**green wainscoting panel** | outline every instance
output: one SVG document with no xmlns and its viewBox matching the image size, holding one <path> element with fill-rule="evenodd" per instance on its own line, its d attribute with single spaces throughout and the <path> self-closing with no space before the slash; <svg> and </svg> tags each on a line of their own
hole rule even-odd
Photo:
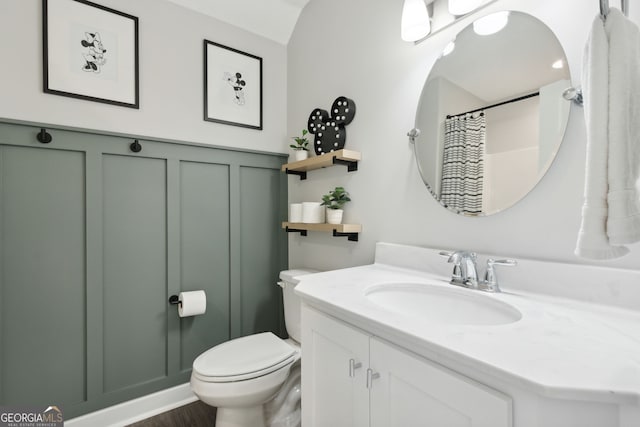
<svg viewBox="0 0 640 427">
<path fill-rule="evenodd" d="M 166 314 L 168 308 L 166 296 L 167 280 L 166 251 L 166 160 L 112 155 L 105 155 L 103 159 L 103 236 L 104 248 L 103 256 L 104 332 L 104 391 L 110 392 L 159 379 L 167 375 Z"/>
<path fill-rule="evenodd" d="M 85 268 L 84 153 L 73 151 L 51 151 L 38 148 L 0 145 L 0 373 L 0 404 L 23 404 L 46 405 L 56 401 L 61 405 L 72 405 L 85 401 Z"/>
<path fill-rule="evenodd" d="M 230 288 L 229 215 L 229 166 L 225 165 L 182 161 L 180 165 L 180 239 L 181 291 L 205 290 L 207 297 L 207 306 L 205 315 L 180 318 L 181 347 L 180 370 L 190 370 L 194 359 L 202 352 L 229 339 L 230 317 L 229 293 Z"/>
<path fill-rule="evenodd" d="M 241 167 L 240 172 L 241 282 L 242 334 L 246 335 L 258 332 L 271 331 L 280 333 L 280 311 L 273 308 L 282 306 L 282 295 L 280 289 L 276 284 L 278 280 L 280 253 L 276 244 L 282 230 L 278 229 L 278 222 L 281 217 L 272 204 L 280 198 L 280 172 L 271 169 L 252 167 Z"/>
<path fill-rule="evenodd" d="M 287 267 L 287 236 L 279 227 L 287 215 L 287 176 L 279 171 L 285 156 L 134 136 L 98 132 L 0 119 L 0 405 L 61 405 L 67 419 L 189 381 L 192 361 L 202 352 L 228 339 L 262 330 L 282 334 L 282 303 L 277 281 L 279 271 Z M 177 307 L 167 303 L 170 295 L 199 288 L 207 292 L 207 312 L 203 315 L 179 319 Z M 54 137 L 50 144 L 42 144 L 35 139 L 42 126 Z M 137 138 L 143 150 L 134 154 L 129 147 Z"/>
</svg>

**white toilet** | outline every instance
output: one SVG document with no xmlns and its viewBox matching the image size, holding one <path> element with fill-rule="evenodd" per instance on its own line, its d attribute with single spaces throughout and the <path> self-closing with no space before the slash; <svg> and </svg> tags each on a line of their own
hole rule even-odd
<svg viewBox="0 0 640 427">
<path fill-rule="evenodd" d="M 316 272 L 311 270 L 287 270 L 281 272 L 279 284 L 282 288 L 284 305 L 285 325 L 290 338 L 284 341 L 270 332 L 255 334 L 235 339 L 216 346 L 199 355 L 194 361 L 191 378 L 191 388 L 201 401 L 217 408 L 216 427 L 265 427 L 265 422 L 263 405 L 275 396 L 287 378 L 294 363 L 300 359 L 300 300 L 294 293 L 294 288 L 299 281 L 295 277 Z"/>
</svg>

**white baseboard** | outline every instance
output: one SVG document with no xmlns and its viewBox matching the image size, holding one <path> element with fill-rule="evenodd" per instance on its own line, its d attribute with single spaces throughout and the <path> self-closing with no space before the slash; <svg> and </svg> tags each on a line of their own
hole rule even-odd
<svg viewBox="0 0 640 427">
<path fill-rule="evenodd" d="M 189 382 L 181 385 L 164 390 L 132 400 L 65 421 L 65 427 L 122 427 L 187 404 L 198 400 L 191 390 Z"/>
</svg>

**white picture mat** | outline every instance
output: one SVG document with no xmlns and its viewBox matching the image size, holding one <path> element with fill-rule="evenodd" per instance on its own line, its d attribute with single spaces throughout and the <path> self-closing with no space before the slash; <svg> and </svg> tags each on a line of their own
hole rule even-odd
<svg viewBox="0 0 640 427">
<path fill-rule="evenodd" d="M 231 50 L 207 43 L 207 118 L 244 124 L 252 126 L 261 126 L 261 73 L 260 60 Z M 225 73 L 229 73 L 233 76 L 238 72 L 242 74 L 242 78 L 246 83 L 243 89 L 245 104 L 240 105 L 234 101 L 235 97 L 233 87 L 225 80 Z"/>
<path fill-rule="evenodd" d="M 57 0 L 48 2 L 48 55 L 48 89 L 131 104 L 136 104 L 136 71 L 135 26 L 134 20 L 94 7 L 71 0 Z M 85 63 L 83 55 L 87 50 L 80 44 L 85 38 L 85 32 L 99 33 L 106 52 L 105 56 L 107 60 L 100 73 L 87 72 L 82 69 Z"/>
</svg>

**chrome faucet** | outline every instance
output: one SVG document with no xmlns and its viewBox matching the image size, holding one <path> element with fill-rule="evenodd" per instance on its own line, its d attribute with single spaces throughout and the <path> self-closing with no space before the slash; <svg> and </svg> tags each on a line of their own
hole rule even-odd
<svg viewBox="0 0 640 427">
<path fill-rule="evenodd" d="M 452 253 L 441 253 L 441 255 L 449 255 L 448 262 L 454 264 L 454 269 L 450 283 L 455 285 L 467 287 L 473 289 L 478 289 L 478 279 L 476 263 L 477 256 L 474 252 L 460 251 L 456 251 Z"/>
<path fill-rule="evenodd" d="M 477 267 L 476 263 L 477 257 L 476 253 L 465 251 L 457 251 L 453 252 L 440 252 L 440 255 L 447 257 L 449 263 L 453 263 L 454 267 L 450 284 L 488 292 L 501 292 L 498 283 L 494 265 L 513 266 L 517 265 L 517 261 L 510 259 L 506 259 L 496 260 L 491 258 L 487 260 L 486 272 L 483 280 L 478 280 Z"/>
</svg>

